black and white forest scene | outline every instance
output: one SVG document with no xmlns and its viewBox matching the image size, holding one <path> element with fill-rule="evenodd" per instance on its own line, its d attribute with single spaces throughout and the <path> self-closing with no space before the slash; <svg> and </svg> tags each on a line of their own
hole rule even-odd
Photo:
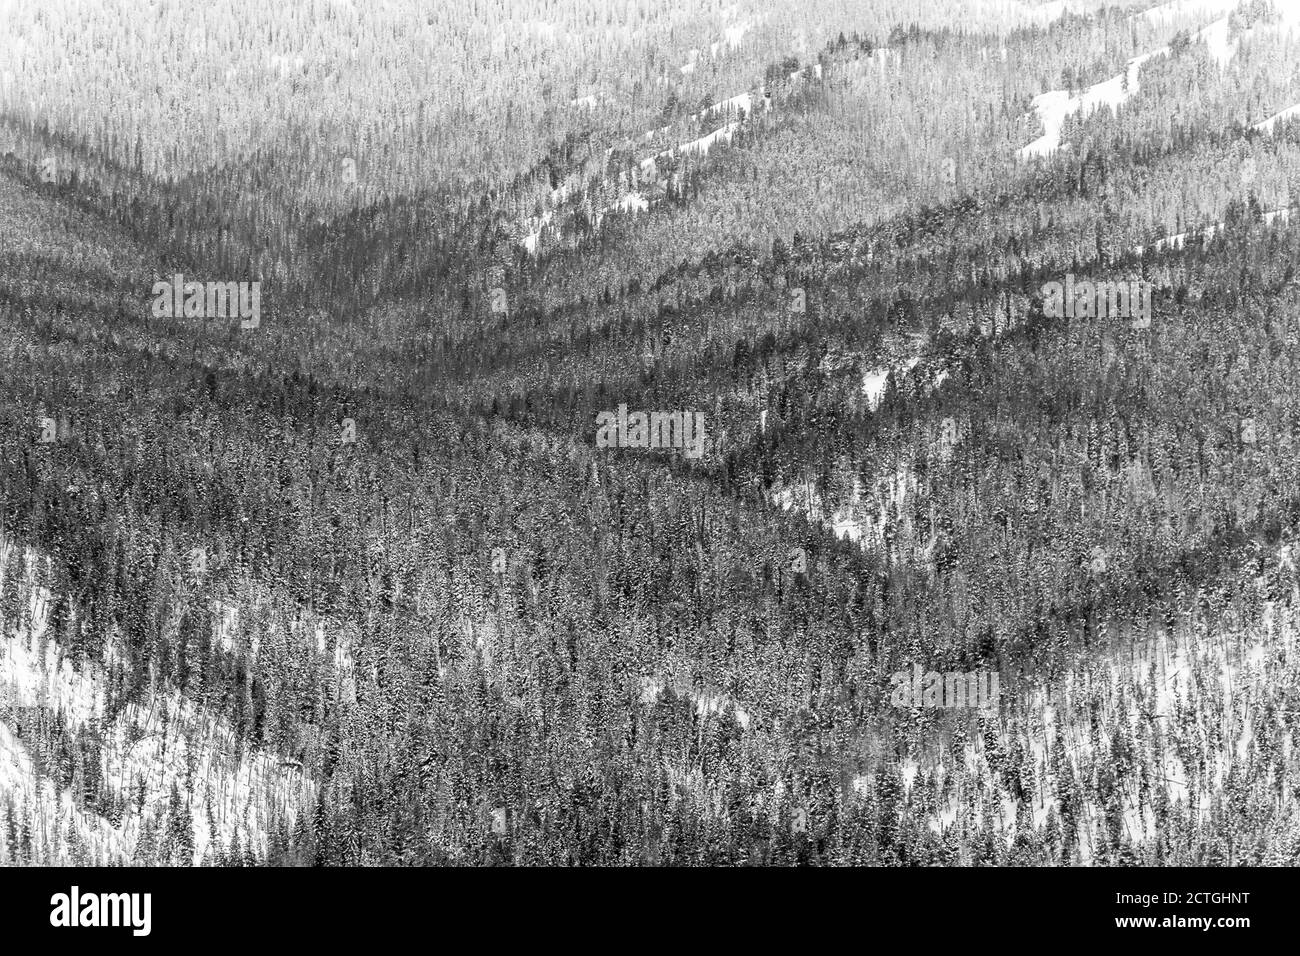
<svg viewBox="0 0 1300 956">
<path fill-rule="evenodd" d="M 859 888 L 959 870 L 974 889 L 1019 874 L 1034 893 L 1081 869 L 1108 879 L 1088 918 L 1134 940 L 1158 903 L 1222 943 L 1249 938 L 1251 898 L 1235 875 L 1300 863 L 1300 0 L 0 0 L 0 884 L 43 888 L 27 924 L 142 938 L 166 907 L 112 883 L 152 875 L 157 893 L 201 879 L 252 896 L 376 880 L 395 867 L 437 871 L 605 871 L 597 885 L 659 870 L 776 871 L 852 868 Z"/>
</svg>

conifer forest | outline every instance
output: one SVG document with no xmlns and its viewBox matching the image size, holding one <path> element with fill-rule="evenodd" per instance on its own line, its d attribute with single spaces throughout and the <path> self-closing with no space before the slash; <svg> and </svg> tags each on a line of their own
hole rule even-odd
<svg viewBox="0 0 1300 956">
<path fill-rule="evenodd" d="M 0 0 L 0 866 L 337 867 L 1059 867 L 1300 866 L 1300 0 Z"/>
</svg>

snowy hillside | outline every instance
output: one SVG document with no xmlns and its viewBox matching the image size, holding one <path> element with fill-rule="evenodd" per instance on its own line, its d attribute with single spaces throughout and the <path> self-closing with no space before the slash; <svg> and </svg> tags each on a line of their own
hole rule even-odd
<svg viewBox="0 0 1300 956">
<path fill-rule="evenodd" d="M 8 805 L 41 834 L 32 844 L 40 862 L 70 861 L 78 852 L 106 862 L 131 863 L 144 840 L 159 840 L 166 832 L 195 863 L 223 854 L 234 844 L 264 856 L 273 827 L 293 827 L 302 807 L 310 807 L 315 788 L 296 765 L 275 754 L 246 750 L 223 719 L 164 687 L 153 687 L 145 700 L 111 712 L 106 708 L 115 650 L 103 660 L 74 662 L 49 635 L 50 593 L 36 583 L 38 558 L 6 544 L 0 552 L 5 573 L 13 573 L 12 562 L 24 566 L 30 594 L 28 612 L 19 621 L 3 620 L 4 637 L 0 639 L 0 712 L 11 716 L 0 724 L 0 805 Z M 34 769 L 29 735 L 94 741 L 88 752 L 93 766 L 74 760 L 77 771 L 65 782 L 47 766 L 41 774 Z M 92 806 L 85 798 L 88 781 L 98 781 L 102 791 Z M 189 823 L 188 848 L 174 830 L 176 817 Z M 0 845 L 0 860 L 10 850 Z"/>
</svg>

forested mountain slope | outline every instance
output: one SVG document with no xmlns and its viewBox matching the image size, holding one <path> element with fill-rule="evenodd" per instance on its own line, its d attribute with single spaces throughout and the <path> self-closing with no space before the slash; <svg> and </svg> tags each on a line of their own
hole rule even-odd
<svg viewBox="0 0 1300 956">
<path fill-rule="evenodd" d="M 5 79 L 0 143 L 0 442 L 0 776 L 0 861 L 204 864 L 1296 864 L 1296 780 L 1300 371 L 1300 120 L 1300 31 L 1289 6 L 1254 3 L 923 5 L 905 22 L 885 4 L 701 6 L 563 4 L 508 26 L 440 13 L 413 35 L 346 2 L 304 6 L 303 22 L 332 22 L 365 58 L 290 46 L 272 8 L 258 7 L 279 58 L 260 66 L 223 34 L 161 4 L 141 31 L 117 31 L 132 3 L 101 5 L 103 33 L 135 42 L 69 45 L 105 85 L 33 80 L 59 64 L 31 45 L 75 27 L 11 2 L 30 73 Z M 261 283 L 260 321 L 158 314 L 155 283 L 184 280 Z M 598 422 L 620 411 L 700 416 L 699 451 L 604 441 Z M 1150 310 L 1144 317 L 1053 313 L 1049 289 L 1068 280 L 1143 284 Z M 897 677 L 997 673 L 997 698 L 982 708 L 899 701 Z M 122 69 L 162 36 L 190 64 L 150 91 Z M 1044 118 L 1044 93 L 1079 96 L 1121 74 L 1122 103 Z M 174 100 L 200 103 L 198 149 L 159 135 Z M 438 37 L 487 54 L 461 60 L 419 47 Z M 435 82 L 408 69 L 421 58 L 457 64 Z M 259 117 L 249 102 L 276 103 L 295 119 Z"/>
</svg>

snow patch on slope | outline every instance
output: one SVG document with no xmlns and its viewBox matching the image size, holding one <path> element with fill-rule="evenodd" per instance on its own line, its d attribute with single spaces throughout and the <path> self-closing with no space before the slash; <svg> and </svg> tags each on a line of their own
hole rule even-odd
<svg viewBox="0 0 1300 956">
<path fill-rule="evenodd" d="M 1077 95 L 1072 95 L 1066 90 L 1053 90 L 1035 96 L 1031 103 L 1044 129 L 1044 134 L 1020 150 L 1018 155 L 1021 160 L 1049 156 L 1060 148 L 1062 131 L 1067 119 L 1076 114 L 1087 115 L 1106 105 L 1115 110 L 1139 91 L 1138 77 L 1142 66 L 1153 57 L 1167 54 L 1170 50 L 1166 47 L 1131 59 L 1124 72 L 1092 86 Z"/>
<path fill-rule="evenodd" d="M 1144 65 L 1154 58 L 1168 55 L 1171 49 L 1167 46 L 1129 59 L 1124 72 L 1089 87 L 1079 94 L 1071 95 L 1068 90 L 1051 90 L 1033 97 L 1031 104 L 1044 130 L 1044 134 L 1021 149 L 1017 155 L 1022 160 L 1049 156 L 1060 148 L 1062 131 L 1068 118 L 1077 114 L 1085 117 L 1105 106 L 1115 112 L 1140 91 L 1139 75 Z M 1223 17 L 1197 32 L 1194 38 L 1206 43 L 1211 56 L 1222 69 L 1237 53 L 1240 42 L 1229 37 L 1229 18 Z"/>
<path fill-rule="evenodd" d="M 313 785 L 300 770 L 267 751 L 248 752 L 224 719 L 171 690 L 155 686 L 142 702 L 132 703 L 110 716 L 105 710 L 106 667 L 125 656 L 124 649 L 110 645 L 103 661 L 83 661 L 78 669 L 47 632 L 51 592 L 33 582 L 37 559 L 11 546 L 0 548 L 0 561 L 24 561 L 29 587 L 30 629 L 0 640 L 0 707 L 47 709 L 53 718 L 62 717 L 64 731 L 75 737 L 82 729 L 97 736 L 101 755 L 100 775 L 107 791 L 125 799 L 129 808 L 117 826 L 82 805 L 47 777 L 37 785 L 25 747 L 9 727 L 0 722 L 0 793 L 22 794 L 38 813 L 57 817 L 66 831 L 69 822 L 96 862 L 129 862 L 141 832 L 141 816 L 133 810 L 142 793 L 145 816 L 156 822 L 166 814 L 173 786 L 183 795 L 193 823 L 194 862 L 200 862 L 209 849 L 212 830 L 225 850 L 236 833 L 264 853 L 272 820 L 281 816 L 292 826 L 300 807 L 312 805 Z"/>
<path fill-rule="evenodd" d="M 1300 104 L 1296 104 L 1271 116 L 1262 122 L 1254 125 L 1250 129 L 1267 133 L 1271 135 L 1278 124 L 1287 122 L 1294 118 L 1300 117 Z"/>
<path fill-rule="evenodd" d="M 916 477 L 909 466 L 901 463 L 893 474 L 881 478 L 869 494 L 865 494 L 860 482 L 855 480 L 848 502 L 832 511 L 811 483 L 794 484 L 771 492 L 771 502 L 785 511 L 795 509 L 804 513 L 808 519 L 829 529 L 838 538 L 848 540 L 865 549 L 885 551 L 885 531 L 893 516 L 902 513 L 907 499 L 917 488 Z"/>
<path fill-rule="evenodd" d="M 677 694 L 690 700 L 697 714 L 703 717 L 720 714 L 732 716 L 743 730 L 748 730 L 752 720 L 751 713 L 729 694 L 705 690 L 697 691 L 685 683 L 664 675 L 642 678 L 639 701 L 643 706 L 650 707 L 657 703 L 667 689 L 671 688 Z"/>
<path fill-rule="evenodd" d="M 1218 222 L 1192 233 L 1185 232 L 1165 237 L 1153 244 L 1152 248 L 1154 252 L 1183 249 L 1190 239 L 1195 240 L 1210 241 L 1224 229 L 1224 222 Z M 1291 208 L 1282 208 L 1262 214 L 1261 222 L 1267 226 L 1276 223 L 1285 223 L 1290 220 Z M 1133 248 L 1134 255 L 1142 255 L 1146 247 L 1141 244 Z"/>
<path fill-rule="evenodd" d="M 886 391 L 890 373 L 894 372 L 896 382 L 900 380 L 909 372 L 919 364 L 920 360 L 919 356 L 912 356 L 899 365 L 893 366 L 882 366 L 865 373 L 862 380 L 862 389 L 871 410 L 877 409 Z"/>
</svg>

